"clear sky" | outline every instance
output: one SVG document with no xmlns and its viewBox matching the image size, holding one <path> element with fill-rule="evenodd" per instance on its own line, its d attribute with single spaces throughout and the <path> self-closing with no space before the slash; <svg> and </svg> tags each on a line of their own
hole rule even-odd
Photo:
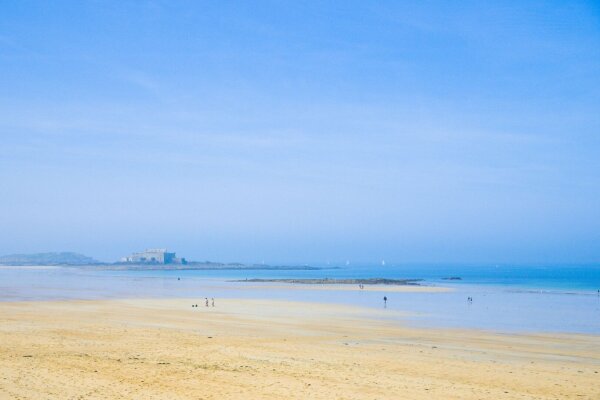
<svg viewBox="0 0 600 400">
<path fill-rule="evenodd" d="M 81 252 L 108 261 L 144 247 L 167 247 L 190 259 L 227 261 L 306 262 L 336 260 L 406 262 L 600 262 L 600 4 L 596 1 L 522 1 L 400 2 L 343 0 L 310 2 L 148 1 L 0 1 L 0 254 L 66 250 Z"/>
</svg>

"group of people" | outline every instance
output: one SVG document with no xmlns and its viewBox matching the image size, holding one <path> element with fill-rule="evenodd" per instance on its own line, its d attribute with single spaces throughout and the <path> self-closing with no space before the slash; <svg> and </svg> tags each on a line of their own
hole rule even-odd
<svg viewBox="0 0 600 400">
<path fill-rule="evenodd" d="M 215 303 L 214 298 L 211 298 L 210 303 L 211 306 L 214 307 L 215 307 Z M 205 306 L 208 307 L 209 307 L 209 300 L 206 296 L 205 298 Z M 192 308 L 197 308 L 198 306 L 198 304 L 192 304 Z M 177 280 L 180 281 L 181 279 L 182 278 L 178 277 Z"/>
<path fill-rule="evenodd" d="M 207 298 L 205 298 L 205 306 L 208 307 L 209 307 L 209 299 Z M 213 299 L 212 297 L 210 302 L 212 307 L 215 307 L 214 297 Z M 192 304 L 192 307 L 198 307 L 198 304 Z"/>
<path fill-rule="evenodd" d="M 467 299 L 468 303 L 472 303 L 473 302 L 473 298 L 469 296 Z"/>
</svg>

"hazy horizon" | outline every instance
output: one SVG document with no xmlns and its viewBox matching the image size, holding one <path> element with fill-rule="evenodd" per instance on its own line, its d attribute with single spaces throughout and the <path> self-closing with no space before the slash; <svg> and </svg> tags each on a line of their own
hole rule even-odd
<svg viewBox="0 0 600 400">
<path fill-rule="evenodd" d="M 26 1 L 3 4 L 0 22 L 0 255 L 52 251 L 75 251 L 107 262 L 149 247 L 166 247 L 191 260 L 306 263 L 331 260 L 468 263 L 600 263 L 600 8 L 595 1 L 529 3 L 485 2 L 398 4 L 394 2 L 309 2 L 304 4 L 265 2 L 252 4 L 148 1 L 119 3 Z"/>
</svg>

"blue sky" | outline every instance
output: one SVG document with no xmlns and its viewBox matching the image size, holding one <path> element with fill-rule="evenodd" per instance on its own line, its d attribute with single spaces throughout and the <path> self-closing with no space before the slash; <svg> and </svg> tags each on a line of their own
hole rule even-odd
<svg viewBox="0 0 600 400">
<path fill-rule="evenodd" d="M 396 2 L 332 1 L 320 2 L 78 1 L 0 2 L 0 253 L 74 250 L 106 261 L 145 247 L 165 246 L 188 258 L 229 261 L 304 262 L 345 260 L 403 262 L 600 262 L 600 7 L 597 2 Z"/>
</svg>

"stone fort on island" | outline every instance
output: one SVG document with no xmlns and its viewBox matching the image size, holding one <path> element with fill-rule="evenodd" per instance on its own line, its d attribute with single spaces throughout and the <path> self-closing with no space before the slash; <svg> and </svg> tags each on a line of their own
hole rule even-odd
<svg viewBox="0 0 600 400">
<path fill-rule="evenodd" d="M 158 248 L 154 249 L 147 249 L 142 252 L 137 252 L 125 257 L 121 258 L 121 262 L 137 264 L 186 264 L 187 262 L 185 258 L 181 258 L 177 257 L 175 252 L 169 252 L 164 248 Z"/>
</svg>

